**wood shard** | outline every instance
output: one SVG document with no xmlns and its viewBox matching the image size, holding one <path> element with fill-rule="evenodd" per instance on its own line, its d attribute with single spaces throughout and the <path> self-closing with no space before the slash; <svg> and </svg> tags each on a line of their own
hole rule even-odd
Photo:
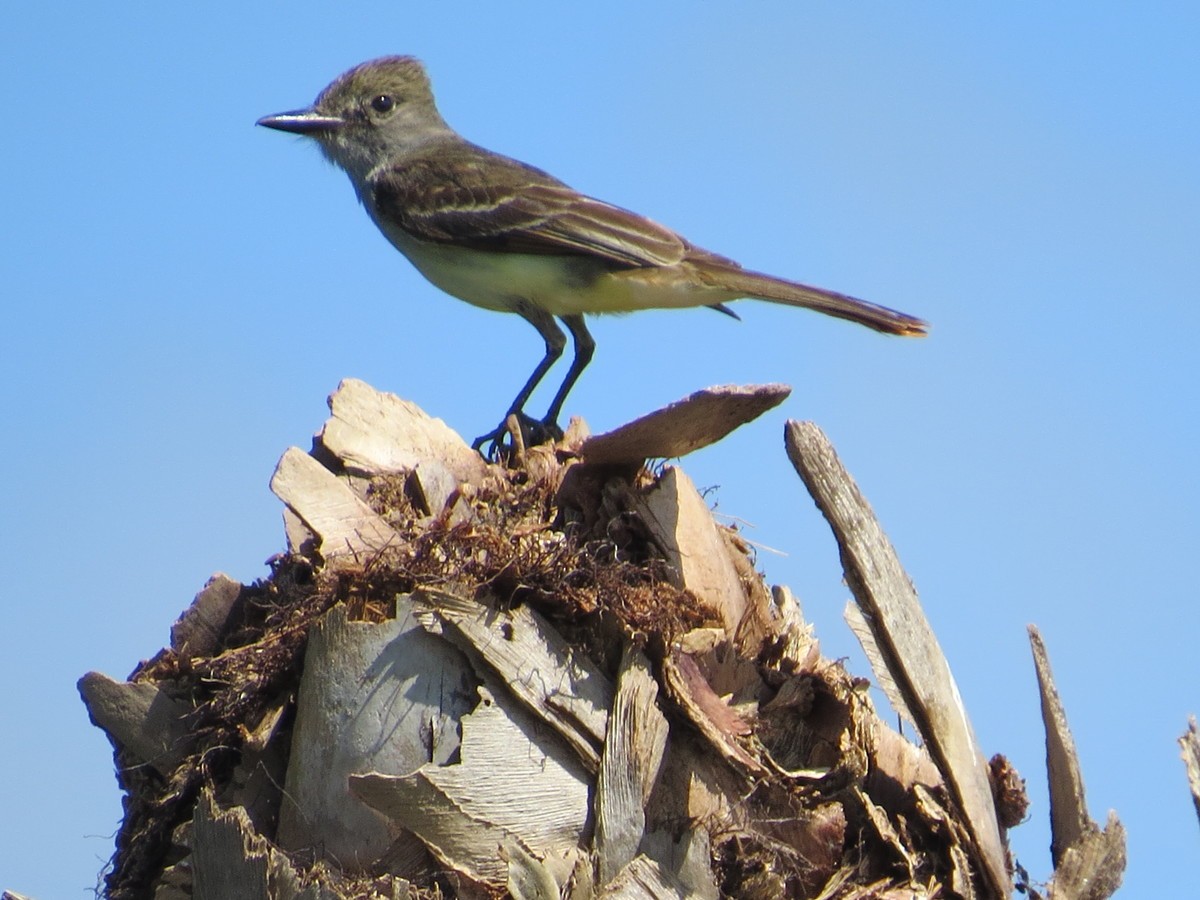
<svg viewBox="0 0 1200 900">
<path fill-rule="evenodd" d="M 877 644 L 870 624 L 857 603 L 847 602 L 843 615 L 844 620 L 858 641 L 876 679 L 876 683 L 898 715 L 916 727 L 916 718 L 908 708 L 906 698 L 893 678 L 886 662 L 885 654 Z"/>
<path fill-rule="evenodd" d="M 627 647 L 623 657 L 605 741 L 596 790 L 596 844 L 600 884 L 608 883 L 636 854 L 645 830 L 645 806 L 659 773 L 666 747 L 668 722 L 656 704 L 658 688 L 645 655 L 634 647 Z"/>
<path fill-rule="evenodd" d="M 1074 845 L 1066 848 L 1050 882 L 1047 893 L 1048 900 L 1106 900 L 1118 890 L 1122 883 L 1127 861 L 1126 836 L 1124 828 L 1114 812 L 1110 811 L 1105 829 L 1101 830 L 1091 821 L 1087 830 Z"/>
<path fill-rule="evenodd" d="M 191 836 L 192 851 L 190 865 L 193 875 L 192 895 L 195 900 L 227 900 L 234 897 L 250 900 L 338 900 L 343 895 L 317 879 L 301 879 L 285 854 L 277 850 L 257 832 L 244 811 L 236 807 L 227 811 L 218 808 L 209 788 L 201 792 L 194 815 Z M 390 879 L 399 890 L 404 885 L 400 879 Z"/>
<path fill-rule="evenodd" d="M 645 856 L 638 856 L 629 863 L 613 880 L 608 883 L 599 895 L 600 900 L 666 900 L 685 899 L 695 896 L 687 887 L 653 860 Z"/>
<path fill-rule="evenodd" d="M 1076 750 L 1062 703 L 1055 686 L 1044 642 L 1035 626 L 1029 625 L 1028 630 L 1039 687 L 1043 721 L 1046 734 L 1046 754 L 1052 836 L 1051 850 L 1054 864 L 1058 866 L 1067 848 L 1077 843 L 1093 824 L 1087 810 L 1084 784 Z"/>
<path fill-rule="evenodd" d="M 422 465 L 435 464 L 448 470 L 461 482 L 480 482 L 487 473 L 487 463 L 441 420 L 430 416 L 414 404 L 393 394 L 382 392 L 357 379 L 344 379 L 328 401 L 332 415 L 317 437 L 320 444 L 341 461 L 349 471 L 368 476 L 384 473 L 417 469 Z"/>
<path fill-rule="evenodd" d="M 171 647 L 179 655 L 186 658 L 211 656 L 216 651 L 234 605 L 242 590 L 242 585 L 222 573 L 217 573 L 211 577 L 204 587 L 195 597 L 192 603 L 171 628 Z"/>
<path fill-rule="evenodd" d="M 344 799 L 349 775 L 373 770 L 391 775 L 408 774 L 429 761 L 444 765 L 458 754 L 460 719 L 474 706 L 476 682 L 466 659 L 450 645 L 426 633 L 413 618 L 410 603 L 397 599 L 397 618 L 378 623 L 350 621 L 345 606 L 336 606 L 321 618 L 310 634 L 301 683 L 278 834 L 279 845 L 290 851 L 319 846 L 325 855 L 351 870 L 365 870 L 386 852 L 396 836 L 392 827 L 374 811 Z"/>
<path fill-rule="evenodd" d="M 559 884 L 545 864 L 531 854 L 517 841 L 508 838 L 499 848 L 500 858 L 507 863 L 508 875 L 506 887 L 514 900 L 559 900 L 560 896 Z"/>
<path fill-rule="evenodd" d="M 77 686 L 92 722 L 104 731 L 115 743 L 129 752 L 139 761 L 148 765 L 168 777 L 190 749 L 192 738 L 188 717 L 191 707 L 171 697 L 157 685 L 147 682 L 120 682 L 97 672 L 89 672 L 79 680 Z"/>
<path fill-rule="evenodd" d="M 582 843 L 588 819 L 590 778 L 566 744 L 525 711 L 504 697 L 500 685 L 480 690 L 481 702 L 462 722 L 461 762 L 451 765 L 428 764 L 403 777 L 371 773 L 349 777 L 350 792 L 395 823 L 420 837 L 437 859 L 472 882 L 497 888 L 507 884 L 508 868 L 496 849 L 514 840 L 535 856 L 553 852 L 564 858 Z"/>
<path fill-rule="evenodd" d="M 319 549 L 326 561 L 349 558 L 364 563 L 397 541 L 396 533 L 362 500 L 343 482 L 311 456 L 294 447 L 286 451 L 278 464 L 270 485 L 273 493 L 298 515 L 320 541 Z"/>
<path fill-rule="evenodd" d="M 303 556 L 309 556 L 317 551 L 319 543 L 317 537 L 307 526 L 304 522 L 290 507 L 284 506 L 282 513 L 287 551 L 291 554 Z"/>
<path fill-rule="evenodd" d="M 702 825 L 686 828 L 680 834 L 677 825 L 673 824 L 670 828 L 661 828 L 645 833 L 640 849 L 640 854 L 658 864 L 662 871 L 686 890 L 685 896 L 693 900 L 718 900 L 719 894 L 712 869 L 712 844 L 708 830 Z"/>
<path fill-rule="evenodd" d="M 526 606 L 504 611 L 491 609 L 470 599 L 443 591 L 424 590 L 413 593 L 416 617 L 426 629 L 438 633 L 496 673 L 511 693 L 552 727 L 572 746 L 590 771 L 597 771 L 614 691 L 611 680 L 583 654 L 574 652 L 566 641 L 542 617 Z"/>
<path fill-rule="evenodd" d="M 585 462 L 604 464 L 639 463 L 647 459 L 679 457 L 720 440 L 738 427 L 751 421 L 782 402 L 790 394 L 791 388 L 783 383 L 752 386 L 716 386 L 696 392 L 683 399 L 606 433 L 582 441 L 580 452 Z"/>
<path fill-rule="evenodd" d="M 1182 758 L 1185 764 L 1186 772 L 1193 801 L 1199 819 L 1200 817 L 1200 734 L 1198 730 L 1196 716 L 1190 716 L 1188 729 L 1179 740 Z"/>
<path fill-rule="evenodd" d="M 725 758 L 752 774 L 765 776 L 767 769 L 745 750 L 738 741 L 739 737 L 748 737 L 753 729 L 725 701 L 714 692 L 692 657 L 673 649 L 662 662 L 665 686 L 670 695 L 680 706 L 695 726 Z"/>
<path fill-rule="evenodd" d="M 689 477 L 678 467 L 669 467 L 649 491 L 635 496 L 635 508 L 679 576 L 678 586 L 692 592 L 708 611 L 720 619 L 729 635 L 735 633 L 747 606 L 746 594 L 736 568 L 729 555 L 727 545 L 706 504 Z"/>
<path fill-rule="evenodd" d="M 884 664 L 901 693 L 968 827 L 985 881 L 992 892 L 1007 897 L 1011 888 L 985 760 L 972 729 L 945 656 L 921 608 L 917 595 L 895 552 L 858 487 L 838 459 L 825 434 L 813 423 L 789 421 L 784 431 L 788 456 L 834 533 L 840 547 L 846 581 L 863 612 Z"/>
<path fill-rule="evenodd" d="M 1067 722 L 1064 708 L 1055 686 L 1045 646 L 1037 627 L 1030 625 L 1028 629 L 1038 680 L 1046 739 L 1052 837 L 1051 849 L 1055 870 L 1048 892 L 1049 900 L 1106 900 L 1121 886 L 1126 862 L 1126 843 L 1124 827 L 1111 811 L 1104 831 L 1088 815 L 1083 781 L 1076 750 Z"/>
</svg>

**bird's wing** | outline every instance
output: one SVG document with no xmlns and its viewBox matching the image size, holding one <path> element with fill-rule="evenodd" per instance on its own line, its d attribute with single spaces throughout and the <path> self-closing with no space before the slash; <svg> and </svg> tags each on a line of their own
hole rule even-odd
<svg viewBox="0 0 1200 900">
<path fill-rule="evenodd" d="M 486 251 L 589 256 L 619 266 L 672 266 L 691 254 L 694 249 L 675 232 L 635 213 L 582 195 L 538 169 L 466 144 L 455 151 L 422 155 L 378 172 L 372 179 L 372 200 L 379 214 L 420 240 L 458 245 Z"/>
</svg>

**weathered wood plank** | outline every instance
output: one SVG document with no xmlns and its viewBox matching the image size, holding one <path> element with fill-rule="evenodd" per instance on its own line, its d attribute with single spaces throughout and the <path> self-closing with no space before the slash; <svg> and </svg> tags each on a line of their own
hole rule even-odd
<svg viewBox="0 0 1200 900">
<path fill-rule="evenodd" d="M 839 544 L 846 581 L 872 630 L 879 652 L 944 777 L 951 794 L 963 816 L 979 860 L 982 876 L 991 893 L 1007 897 L 1011 890 L 986 764 L 972 729 L 945 656 L 920 605 L 916 591 L 870 507 L 821 430 L 813 423 L 789 421 L 784 431 L 788 456 L 834 533 Z"/>
<path fill-rule="evenodd" d="M 738 427 L 751 421 L 782 402 L 790 393 L 791 387 L 781 384 L 745 386 L 726 385 L 707 388 L 606 433 L 588 438 L 582 442 L 580 452 L 585 462 L 601 464 L 640 463 L 646 459 L 679 457 L 720 440 Z"/>
</svg>

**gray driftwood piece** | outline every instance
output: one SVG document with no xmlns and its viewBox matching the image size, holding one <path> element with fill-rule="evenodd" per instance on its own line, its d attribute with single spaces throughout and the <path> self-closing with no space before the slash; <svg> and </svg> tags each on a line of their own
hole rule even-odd
<svg viewBox="0 0 1200 900">
<path fill-rule="evenodd" d="M 396 541 L 396 534 L 345 482 L 337 477 L 315 459 L 298 448 L 292 447 L 285 452 L 278 464 L 270 484 L 272 492 L 298 515 L 307 527 L 320 541 L 319 549 L 326 562 L 344 557 L 362 563 L 367 562 Z"/>
<path fill-rule="evenodd" d="M 783 383 L 745 386 L 726 385 L 707 388 L 606 433 L 587 438 L 581 445 L 580 453 L 585 462 L 601 464 L 639 464 L 646 459 L 679 457 L 718 441 L 737 428 L 779 404 L 790 394 L 791 388 Z"/>
<path fill-rule="evenodd" d="M 310 634 L 301 684 L 278 834 L 279 845 L 289 850 L 317 847 L 347 870 L 364 870 L 383 855 L 397 835 L 389 821 L 348 796 L 348 776 L 373 771 L 396 775 L 407 774 L 427 763 L 446 765 L 459 750 L 458 728 L 461 717 L 474 706 L 476 681 L 466 658 L 449 644 L 428 634 L 413 618 L 406 597 L 397 599 L 397 618 L 379 623 L 349 622 L 345 608 L 337 605 L 321 618 Z"/>
<path fill-rule="evenodd" d="M 606 884 L 636 856 L 643 837 L 646 824 L 645 807 L 661 767 L 666 747 L 669 723 L 656 704 L 658 688 L 647 659 L 640 650 L 629 645 L 623 655 L 596 788 L 596 830 L 595 843 L 598 859 L 599 884 Z"/>
<path fill-rule="evenodd" d="M 1105 828 L 1101 830 L 1088 814 L 1083 780 L 1074 742 L 1067 723 L 1065 711 L 1055 686 L 1044 642 L 1035 626 L 1028 627 L 1038 681 L 1046 740 L 1052 838 L 1051 849 L 1055 872 L 1050 883 L 1049 897 L 1074 900 L 1104 900 L 1120 888 L 1126 863 L 1126 845 L 1124 828 L 1114 813 L 1110 811 Z"/>
<path fill-rule="evenodd" d="M 156 685 L 148 682 L 118 682 L 98 672 L 89 672 L 79 680 L 77 686 L 92 722 L 137 759 L 168 777 L 189 750 L 191 738 L 187 717 L 191 710 L 186 704 L 172 698 Z"/>
<path fill-rule="evenodd" d="M 726 542 L 707 505 L 691 480 L 680 468 L 671 466 L 651 489 L 634 497 L 634 507 L 677 574 L 676 586 L 689 590 L 713 613 L 719 615 L 728 635 L 733 635 L 742 619 L 747 603 L 741 578 L 730 556 Z"/>
<path fill-rule="evenodd" d="M 1199 819 L 1200 817 L 1200 733 L 1195 716 L 1190 716 L 1188 730 L 1179 739 L 1181 750 L 1181 756 L 1185 764 L 1185 768 L 1193 801 Z"/>
<path fill-rule="evenodd" d="M 923 612 L 915 590 L 890 543 L 869 506 L 822 431 L 814 423 L 789 421 L 784 430 L 788 456 L 834 533 L 839 545 L 846 580 L 870 627 L 880 656 L 914 718 L 924 742 L 938 765 L 969 832 L 989 894 L 1008 897 L 1011 888 L 985 760 L 977 742 L 946 659 Z"/>
<path fill-rule="evenodd" d="M 508 690 L 573 747 L 591 773 L 597 770 L 615 688 L 607 676 L 582 653 L 578 653 L 539 615 L 527 606 L 505 611 L 491 609 L 472 600 L 444 591 L 422 590 L 412 594 L 416 617 L 427 630 L 442 636 L 496 673 Z"/>
</svg>

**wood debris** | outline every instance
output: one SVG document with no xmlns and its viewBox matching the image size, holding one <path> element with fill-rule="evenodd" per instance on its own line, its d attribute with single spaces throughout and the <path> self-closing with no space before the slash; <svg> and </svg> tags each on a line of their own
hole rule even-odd
<svg viewBox="0 0 1200 900">
<path fill-rule="evenodd" d="M 1106 900 L 1120 887 L 1126 862 L 1126 844 L 1124 828 L 1111 810 L 1104 830 L 1091 819 L 1087 809 L 1081 769 L 1062 703 L 1054 683 L 1044 642 L 1035 626 L 1029 626 L 1029 633 L 1040 692 L 1043 721 L 1046 732 L 1047 772 L 1050 792 L 1051 850 L 1055 872 L 1049 884 L 1048 898 L 1081 898 L 1085 900 Z"/>
<path fill-rule="evenodd" d="M 1195 716 L 1190 716 L 1188 729 L 1179 741 L 1191 794 L 1198 818 L 1200 818 L 1200 730 Z"/>
<path fill-rule="evenodd" d="M 964 820 L 989 890 L 1003 897 L 1011 891 L 1005 856 L 986 765 L 945 657 L 920 606 L 917 595 L 896 554 L 857 487 L 838 460 L 830 442 L 813 423 L 789 422 L 785 433 L 788 455 L 839 540 L 847 583 L 855 597 L 872 640 L 865 645 L 870 660 L 881 665 L 885 676 L 879 680 L 902 698 L 899 709 L 915 722 L 926 745 L 936 760 Z"/>
<path fill-rule="evenodd" d="M 827 898 L 998 897 L 1009 893 L 1004 831 L 1023 798 L 1023 784 L 1002 756 L 984 764 L 911 586 L 849 477 L 789 429 L 789 449 L 806 480 L 834 525 L 875 656 L 923 731 L 925 747 L 914 745 L 877 717 L 863 681 L 823 655 L 791 592 L 764 585 L 749 548 L 733 529 L 718 524 L 682 468 L 648 471 L 641 463 L 709 444 L 784 399 L 784 387 L 710 389 L 596 439 L 577 421 L 557 446 L 523 448 L 509 468 L 486 464 L 443 424 L 405 401 L 348 379 L 330 399 L 331 414 L 309 454 L 293 448 L 283 456 L 271 484 L 285 505 L 286 552 L 272 560 L 272 576 L 250 586 L 217 577 L 173 628 L 172 643 L 122 683 L 89 674 L 81 685 L 90 713 L 114 742 L 127 811 L 106 885 L 108 897 L 414 898 Z M 1068 868 L 1086 871 L 1114 845 L 1096 840 L 1064 857 L 1055 884 L 1066 885 Z M 989 771 L 1006 817 L 998 822 Z M 955 700 L 932 713 L 931 697 Z"/>
<path fill-rule="evenodd" d="M 719 386 L 696 392 L 677 402 L 603 434 L 590 437 L 583 441 L 579 453 L 586 462 L 599 465 L 630 463 L 639 464 L 649 459 L 672 459 L 717 442 L 738 427 L 751 421 L 784 401 L 791 392 L 790 386 L 779 384 L 752 386 Z"/>
</svg>

